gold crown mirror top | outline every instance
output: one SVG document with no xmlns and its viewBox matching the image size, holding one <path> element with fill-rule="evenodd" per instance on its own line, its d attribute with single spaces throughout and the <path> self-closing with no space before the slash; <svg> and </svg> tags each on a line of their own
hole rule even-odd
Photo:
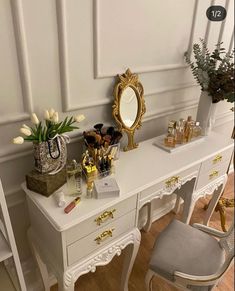
<svg viewBox="0 0 235 291">
<path fill-rule="evenodd" d="M 134 142 L 134 134 L 135 130 L 140 128 L 141 124 L 142 117 L 146 110 L 145 104 L 143 96 L 144 92 L 142 84 L 139 82 L 137 74 L 132 74 L 129 68 L 123 75 L 118 75 L 118 79 L 114 89 L 114 96 L 115 98 L 113 108 L 113 116 L 118 125 L 119 130 L 127 133 L 128 139 L 128 145 L 124 147 L 124 152 L 138 147 L 138 144 Z"/>
</svg>

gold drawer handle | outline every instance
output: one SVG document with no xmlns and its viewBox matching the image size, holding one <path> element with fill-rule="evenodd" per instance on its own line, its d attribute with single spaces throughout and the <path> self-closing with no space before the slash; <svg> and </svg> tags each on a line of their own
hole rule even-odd
<svg viewBox="0 0 235 291">
<path fill-rule="evenodd" d="M 220 162 L 222 161 L 222 155 L 217 155 L 213 160 L 213 164 L 217 164 L 215 163 Z"/>
<path fill-rule="evenodd" d="M 174 186 L 179 182 L 180 178 L 179 176 L 174 176 L 172 177 L 167 180 L 166 180 L 165 184 L 167 188 Z"/>
<path fill-rule="evenodd" d="M 112 209 L 114 210 L 108 211 L 103 212 L 100 216 L 95 219 L 95 222 L 98 224 L 96 225 L 101 225 L 101 223 L 102 223 L 109 218 L 114 218 L 114 217 L 113 213 L 117 210 L 116 209 Z"/>
<path fill-rule="evenodd" d="M 211 179 L 218 176 L 219 172 L 218 171 L 214 171 L 209 175 L 209 179 Z"/>
<path fill-rule="evenodd" d="M 98 244 L 99 244 L 104 240 L 109 237 L 112 237 L 114 229 L 115 228 L 110 229 L 105 231 L 101 234 L 95 238 L 95 240 L 97 243 Z"/>
</svg>

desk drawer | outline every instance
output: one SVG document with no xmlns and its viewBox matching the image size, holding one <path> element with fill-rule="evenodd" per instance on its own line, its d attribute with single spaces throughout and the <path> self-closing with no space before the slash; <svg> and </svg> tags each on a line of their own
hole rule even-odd
<svg viewBox="0 0 235 291">
<path fill-rule="evenodd" d="M 135 225 L 135 220 L 136 210 L 134 210 L 129 213 L 111 222 L 107 225 L 79 240 L 68 246 L 67 247 L 67 252 L 68 266 L 73 264 L 85 256 L 97 250 L 118 237 L 122 234 L 132 229 Z M 100 236 L 104 237 L 100 242 L 96 239 Z"/>
<path fill-rule="evenodd" d="M 222 164 L 214 167 L 212 168 L 208 171 L 200 171 L 199 177 L 197 183 L 196 190 L 198 190 L 215 180 L 219 177 L 225 174 L 227 170 L 228 166 L 228 163 L 226 162 Z"/>
<path fill-rule="evenodd" d="M 157 193 L 160 191 L 167 194 L 173 193 L 175 189 L 177 189 L 180 184 L 180 183 L 185 177 L 189 176 L 194 173 L 196 177 L 199 170 L 200 165 L 196 165 L 196 166 L 190 168 L 184 171 L 177 173 L 177 175 L 173 176 L 168 176 L 170 177 L 142 191 L 140 195 L 141 206 L 143 206 L 145 201 L 147 201 L 153 197 L 154 197 L 159 194 Z M 174 177 L 176 177 L 176 179 L 174 182 Z"/>
<path fill-rule="evenodd" d="M 228 166 L 232 154 L 233 148 L 231 148 L 224 151 L 222 151 L 211 158 L 208 159 L 202 163 L 201 167 L 200 172 L 203 172 L 211 169 L 215 167 L 215 166 L 219 166 L 226 162 Z"/>
<path fill-rule="evenodd" d="M 136 208 L 137 199 L 137 195 L 135 195 L 105 210 L 75 226 L 70 229 L 67 230 L 65 234 L 66 240 L 66 245 L 68 245 L 75 241 L 76 241 L 85 236 L 95 231 L 108 224 L 113 220 L 115 220 L 120 217 L 127 213 Z"/>
</svg>

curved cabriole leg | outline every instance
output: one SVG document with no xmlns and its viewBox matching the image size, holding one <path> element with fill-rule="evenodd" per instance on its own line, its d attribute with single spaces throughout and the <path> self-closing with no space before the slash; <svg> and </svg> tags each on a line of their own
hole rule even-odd
<svg viewBox="0 0 235 291">
<path fill-rule="evenodd" d="M 136 256 L 137 255 L 140 243 L 141 235 L 138 229 L 136 229 L 134 243 L 127 246 L 125 252 L 126 250 L 125 257 L 122 272 L 121 283 L 120 287 L 120 291 L 128 291 L 128 285 L 129 277 L 131 273 L 132 269 Z"/>
<path fill-rule="evenodd" d="M 181 198 L 178 194 L 176 200 L 176 201 L 173 211 L 173 213 L 178 214 L 180 210 Z"/>
<path fill-rule="evenodd" d="M 27 232 L 28 240 L 33 256 L 40 271 L 40 273 L 43 283 L 45 291 L 50 291 L 50 287 L 49 276 L 47 267 L 43 261 L 42 260 L 33 242 L 32 234 L 30 228 Z"/>
<path fill-rule="evenodd" d="M 144 231 L 147 232 L 150 230 L 152 224 L 153 208 L 153 204 L 154 203 L 150 202 L 146 205 L 147 207 L 147 221 L 143 228 Z"/>
</svg>

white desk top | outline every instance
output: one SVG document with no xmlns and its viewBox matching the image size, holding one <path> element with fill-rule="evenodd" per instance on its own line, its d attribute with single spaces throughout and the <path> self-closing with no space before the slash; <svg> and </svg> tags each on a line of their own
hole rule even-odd
<svg viewBox="0 0 235 291">
<path fill-rule="evenodd" d="M 32 199 L 37 206 L 51 222 L 58 231 L 63 231 L 75 225 L 113 205 L 167 178 L 200 163 L 205 160 L 215 155 L 219 152 L 233 147 L 233 140 L 220 134 L 212 132 L 205 140 L 175 153 L 169 153 L 153 145 L 155 138 L 147 140 L 139 144 L 137 149 L 127 152 L 121 152 L 119 160 L 115 162 L 115 172 L 114 176 L 120 188 L 120 196 L 116 198 L 96 199 L 86 199 L 84 192 L 81 203 L 68 214 L 65 214 L 62 208 L 57 207 L 53 195 L 48 198 L 27 189 L 25 183 L 21 186 L 31 200 Z M 68 203 L 74 198 L 68 197 L 66 199 Z"/>
</svg>

